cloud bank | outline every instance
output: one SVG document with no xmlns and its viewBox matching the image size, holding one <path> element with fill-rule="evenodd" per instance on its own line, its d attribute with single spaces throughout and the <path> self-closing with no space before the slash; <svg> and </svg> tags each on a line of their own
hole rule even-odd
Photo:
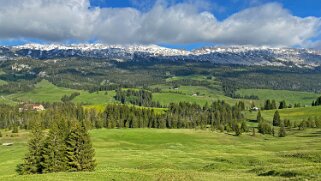
<svg viewBox="0 0 321 181">
<path fill-rule="evenodd" d="M 142 44 L 155 44 L 166 43 L 175 44 L 205 42 L 228 45 L 281 46 L 298 46 L 302 47 L 311 46 L 319 43 L 316 37 L 320 36 L 321 32 L 321 17 L 307 17 L 303 18 L 292 15 L 289 11 L 285 9 L 279 3 L 270 3 L 249 8 L 232 15 L 226 19 L 221 21 L 217 20 L 213 13 L 206 10 L 200 3 L 196 4 L 192 1 L 186 1 L 185 3 L 169 4 L 164 1 L 157 1 L 152 8 L 147 11 L 140 11 L 134 8 L 107 8 L 91 7 L 89 0 L 18 0 L 12 1 L 4 0 L 0 0 L 0 40 L 37 39 L 52 42 L 61 42 L 73 40 L 83 42 L 94 40 L 105 43 L 127 44 L 131 43 Z"/>
</svg>

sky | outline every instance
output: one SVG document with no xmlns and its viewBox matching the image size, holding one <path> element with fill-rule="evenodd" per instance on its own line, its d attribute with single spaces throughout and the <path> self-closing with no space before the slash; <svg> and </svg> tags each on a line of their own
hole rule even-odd
<svg viewBox="0 0 321 181">
<path fill-rule="evenodd" d="M 321 49 L 321 0 L 315 0 L 9 0 L 0 0 L 0 44 L 9 46 L 30 43 L 39 43 L 43 44 L 56 43 L 66 44 L 77 43 L 135 44 L 154 44 L 174 48 L 192 49 L 204 46 L 227 46 L 234 45 L 280 47 L 297 47 Z"/>
</svg>

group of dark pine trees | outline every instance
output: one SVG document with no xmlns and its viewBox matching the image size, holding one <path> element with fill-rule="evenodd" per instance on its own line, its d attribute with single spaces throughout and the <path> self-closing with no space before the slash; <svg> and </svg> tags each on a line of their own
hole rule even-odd
<svg viewBox="0 0 321 181">
<path fill-rule="evenodd" d="M 113 105 L 107 105 L 105 110 L 102 115 L 103 116 L 101 124 L 103 127 L 110 128 L 186 128 L 205 128 L 210 127 L 214 130 L 215 129 L 223 131 L 235 131 L 237 135 L 248 130 L 242 112 L 245 109 L 243 101 L 233 106 L 231 106 L 223 101 L 218 101 L 208 105 L 202 106 L 185 102 L 177 103 L 171 103 L 165 113 L 158 113 L 151 109 L 141 108 L 132 106 L 115 104 Z"/>
<path fill-rule="evenodd" d="M 286 135 L 285 122 L 286 122 L 289 124 L 291 124 L 287 122 L 290 122 L 289 120 L 281 120 L 280 116 L 279 111 L 276 111 L 273 117 L 272 126 L 271 123 L 268 121 L 263 119 L 261 115 L 261 112 L 259 111 L 257 116 L 258 128 L 259 133 L 264 134 L 273 134 L 271 135 L 275 136 L 275 131 L 274 127 L 279 127 L 278 137 L 285 137 Z"/>
<path fill-rule="evenodd" d="M 123 104 L 128 103 L 135 105 L 147 107 L 161 107 L 160 103 L 158 102 L 154 102 L 152 99 L 152 94 L 151 92 L 146 90 L 142 90 L 142 89 L 137 91 L 132 89 L 123 90 L 121 89 L 117 89 L 116 92 L 115 99 L 119 101 Z"/>
<path fill-rule="evenodd" d="M 17 166 L 17 172 L 20 174 L 38 174 L 56 172 L 62 172 L 91 171 L 95 169 L 94 151 L 86 127 L 78 121 L 68 121 L 60 120 L 51 125 L 49 132 L 46 135 L 42 130 L 41 122 L 34 122 L 31 131 L 32 136 L 28 144 L 28 152 L 24 159 L 23 163 Z"/>
<path fill-rule="evenodd" d="M 27 111 L 19 112 L 18 107 L 4 106 L 6 105 L 0 106 L 0 128 L 12 130 L 17 127 L 24 129 L 31 129 L 30 124 L 36 120 L 41 121 L 43 129 L 49 129 L 56 122 L 62 119 L 67 120 L 76 120 L 83 123 L 87 129 L 98 128 L 181 128 L 205 128 L 209 127 L 214 130 L 215 129 L 222 131 L 238 131 L 242 126 L 242 130 L 247 130 L 245 121 L 242 113 L 245 109 L 244 103 L 242 102 L 232 106 L 222 101 L 216 101 L 211 104 L 207 104 L 203 106 L 186 102 L 177 103 L 173 103 L 168 106 L 168 110 L 155 111 L 154 109 L 137 107 L 131 105 L 115 104 L 107 105 L 104 111 L 100 112 L 95 109 L 84 109 L 82 105 L 77 105 L 70 102 L 61 103 L 45 104 L 46 110 L 41 112 Z"/>
<path fill-rule="evenodd" d="M 301 105 L 299 104 L 294 104 L 293 106 L 291 105 L 287 105 L 285 101 L 284 100 L 279 102 L 278 106 L 275 100 L 271 100 L 269 99 L 264 102 L 264 106 L 262 108 L 263 110 L 267 110 L 280 109 L 290 108 L 294 106 L 295 107 L 301 107 Z"/>
<path fill-rule="evenodd" d="M 321 119 L 316 117 L 315 116 L 314 121 L 311 117 L 306 120 L 302 120 L 301 122 L 297 122 L 295 121 L 293 122 L 287 119 L 282 120 L 281 118 L 278 110 L 276 110 L 273 117 L 272 124 L 268 121 L 262 118 L 260 110 L 257 115 L 258 128 L 258 131 L 262 134 L 270 134 L 275 135 L 275 132 L 274 128 L 277 127 L 279 128 L 278 136 L 281 137 L 285 137 L 286 135 L 286 128 L 290 129 L 293 128 L 299 128 L 297 129 L 302 130 L 305 128 L 321 128 Z"/>
<path fill-rule="evenodd" d="M 312 106 L 320 106 L 321 104 L 321 96 L 319 97 L 314 101 L 312 102 Z"/>
</svg>

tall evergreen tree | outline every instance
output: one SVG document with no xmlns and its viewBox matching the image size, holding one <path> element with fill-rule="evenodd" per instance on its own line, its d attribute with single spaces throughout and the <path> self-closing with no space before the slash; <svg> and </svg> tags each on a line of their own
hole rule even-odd
<svg viewBox="0 0 321 181">
<path fill-rule="evenodd" d="M 235 120 L 232 124 L 232 128 L 235 133 L 236 136 L 240 136 L 242 134 L 240 126 Z"/>
<path fill-rule="evenodd" d="M 84 127 L 77 124 L 74 124 L 66 140 L 67 152 L 66 151 L 67 161 L 67 166 L 69 171 L 90 171 L 94 170 L 95 166 L 94 154 L 94 150 L 91 143 L 89 135 Z"/>
<path fill-rule="evenodd" d="M 257 121 L 258 123 L 262 121 L 263 120 L 261 115 L 261 111 L 259 111 L 257 115 Z"/>
<path fill-rule="evenodd" d="M 271 99 L 270 101 L 269 99 L 265 101 L 264 110 L 271 110 L 273 106 L 272 107 Z"/>
<path fill-rule="evenodd" d="M 39 122 L 36 122 L 32 129 L 31 134 L 32 134 L 28 144 L 28 152 L 24 159 L 23 163 L 18 165 L 17 168 L 17 172 L 20 174 L 31 174 L 42 173 L 43 171 L 42 163 L 43 159 L 42 155 L 43 153 L 43 141 L 44 135 L 42 131 L 42 129 Z"/>
<path fill-rule="evenodd" d="M 272 100 L 271 107 L 272 109 L 276 109 L 277 108 L 276 103 L 276 101 L 274 100 Z"/>
<path fill-rule="evenodd" d="M 66 145 L 65 143 L 66 133 L 64 129 L 56 123 L 54 123 L 51 128 L 45 141 L 43 153 L 43 160 L 42 164 L 44 173 L 57 172 L 64 171 L 66 170 L 66 166 L 67 160 L 65 156 L 66 152 Z M 59 124 L 63 124 L 62 120 Z"/>
<path fill-rule="evenodd" d="M 321 105 L 321 96 L 317 98 L 317 100 L 312 102 L 312 106 L 317 106 Z"/>
<path fill-rule="evenodd" d="M 241 131 L 244 132 L 248 132 L 249 130 L 249 129 L 245 121 L 242 121 L 241 126 Z"/>
<path fill-rule="evenodd" d="M 278 111 L 277 110 L 274 114 L 273 121 L 273 126 L 279 126 L 280 124 L 280 116 Z"/>
<path fill-rule="evenodd" d="M 284 124 L 281 124 L 280 126 L 279 133 L 279 137 L 285 137 L 286 136 L 286 132 Z"/>
<path fill-rule="evenodd" d="M 282 109 L 287 108 L 286 102 L 284 100 L 280 102 L 279 109 Z"/>
</svg>

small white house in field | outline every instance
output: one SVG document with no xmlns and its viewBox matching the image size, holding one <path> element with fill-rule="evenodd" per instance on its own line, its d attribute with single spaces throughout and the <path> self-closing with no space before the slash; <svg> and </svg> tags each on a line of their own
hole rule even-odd
<svg viewBox="0 0 321 181">
<path fill-rule="evenodd" d="M 45 109 L 43 105 L 41 104 L 24 104 L 20 109 L 19 107 L 19 112 L 26 111 L 44 111 Z"/>
<path fill-rule="evenodd" d="M 45 109 L 43 105 L 41 104 L 36 104 L 32 106 L 32 110 L 39 111 L 44 111 Z"/>
<path fill-rule="evenodd" d="M 1 145 L 6 146 L 12 146 L 14 144 L 12 143 L 4 143 Z"/>
<path fill-rule="evenodd" d="M 253 107 L 252 106 L 251 111 L 259 111 L 261 109 L 257 107 Z"/>
</svg>

